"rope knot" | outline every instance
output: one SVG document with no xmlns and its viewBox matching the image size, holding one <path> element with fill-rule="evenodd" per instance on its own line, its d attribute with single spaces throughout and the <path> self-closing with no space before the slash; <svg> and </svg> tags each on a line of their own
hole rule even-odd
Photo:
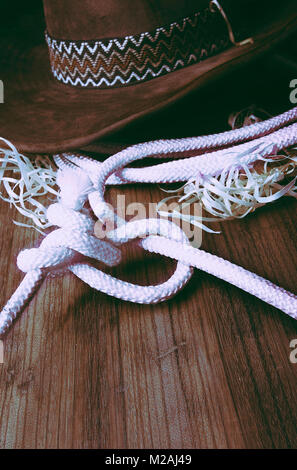
<svg viewBox="0 0 297 470">
<path fill-rule="evenodd" d="M 293 318 L 297 318 L 297 297 L 255 274 L 220 258 L 190 246 L 186 234 L 172 222 L 153 219 L 126 222 L 120 219 L 109 207 L 104 200 L 105 183 L 122 184 L 130 181 L 147 182 L 168 182 L 187 181 L 193 175 L 193 171 L 208 175 L 215 175 L 236 161 L 236 151 L 240 156 L 240 162 L 247 165 L 270 155 L 278 150 L 296 145 L 296 124 L 286 125 L 296 120 L 297 107 L 289 112 L 262 123 L 258 123 L 245 128 L 215 135 L 144 143 L 128 148 L 109 158 L 102 163 L 82 156 L 61 154 L 54 156 L 56 162 L 62 170 L 58 171 L 57 182 L 60 187 L 60 197 L 59 202 L 50 206 L 47 212 L 48 221 L 59 228 L 48 234 L 39 247 L 22 251 L 17 260 L 19 268 L 27 274 L 0 314 L 0 335 L 4 334 L 11 323 L 28 301 L 46 275 L 45 269 L 55 268 L 66 262 L 69 270 L 90 286 L 117 298 L 139 303 L 155 303 L 170 298 L 188 282 L 195 267 L 237 286 L 285 312 Z M 176 272 L 166 281 L 158 285 L 145 286 L 135 285 L 115 278 L 75 258 L 76 253 L 99 260 L 110 266 L 118 264 L 121 260 L 121 252 L 117 246 L 137 238 L 143 234 L 146 238 L 136 242 L 146 250 L 166 256 L 177 260 Z M 135 168 L 124 168 L 130 163 L 148 157 L 159 157 L 199 150 L 198 157 L 191 157 L 157 165 L 145 169 Z M 88 197 L 93 213 L 101 220 L 115 217 L 117 228 L 106 234 L 106 241 L 93 236 L 95 222 L 83 208 Z M 267 144 L 271 144 L 271 149 L 267 151 Z M 201 151 L 207 152 L 200 156 Z"/>
</svg>

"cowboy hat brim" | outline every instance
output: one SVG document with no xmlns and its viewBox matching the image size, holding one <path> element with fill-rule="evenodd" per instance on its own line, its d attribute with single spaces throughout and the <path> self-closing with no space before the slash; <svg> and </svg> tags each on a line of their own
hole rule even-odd
<svg viewBox="0 0 297 470">
<path fill-rule="evenodd" d="M 295 5 L 291 4 L 285 8 L 275 23 L 268 26 L 259 34 L 254 37 L 254 43 L 238 47 L 234 46 L 219 54 L 196 64 L 137 85 L 110 89 L 83 89 L 59 83 L 51 74 L 46 43 L 32 43 L 31 39 L 26 42 L 26 37 L 22 39 L 22 31 L 18 31 L 18 38 L 10 41 L 6 38 L 1 41 L 0 76 L 4 86 L 4 103 L 0 104 L 0 134 L 12 142 L 21 151 L 31 153 L 52 153 L 80 148 L 100 138 L 105 137 L 126 126 L 137 119 L 155 112 L 169 105 L 214 78 L 256 57 L 284 38 L 297 27 L 297 13 Z"/>
</svg>

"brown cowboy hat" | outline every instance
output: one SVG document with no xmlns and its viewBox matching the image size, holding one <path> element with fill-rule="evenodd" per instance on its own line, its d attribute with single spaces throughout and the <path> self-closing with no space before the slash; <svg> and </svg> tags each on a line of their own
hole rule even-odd
<svg viewBox="0 0 297 470">
<path fill-rule="evenodd" d="M 0 40 L 0 76 L 4 90 L 4 103 L 0 105 L 0 135 L 12 141 L 21 151 L 33 153 L 50 153 L 82 147 L 98 139 L 111 134 L 139 118 L 150 114 L 172 103 L 213 78 L 241 63 L 245 63 L 285 37 L 297 26 L 296 0 L 219 0 L 160 0 L 156 1 L 138 0 L 44 0 L 45 36 L 40 30 L 43 25 L 39 10 L 36 15 L 24 15 L 13 21 L 14 28 L 3 28 Z"/>
</svg>

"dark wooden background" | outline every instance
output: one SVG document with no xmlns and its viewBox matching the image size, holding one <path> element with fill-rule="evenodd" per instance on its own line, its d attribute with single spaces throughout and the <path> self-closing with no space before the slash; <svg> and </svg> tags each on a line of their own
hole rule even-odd
<svg viewBox="0 0 297 470">
<path fill-rule="evenodd" d="M 135 305 L 114 299 L 90 289 L 72 275 L 47 280 L 5 339 L 4 364 L 0 366 L 0 448 L 7 448 L 294 448 L 297 442 L 297 397 L 296 393 L 297 365 L 290 362 L 290 340 L 297 338 L 297 322 L 271 307 L 230 285 L 197 271 L 187 287 L 173 299 L 165 303 L 152 306 Z M 222 233 L 218 235 L 204 234 L 202 247 L 255 272 L 296 293 L 296 200 L 288 198 L 261 209 L 243 220 L 221 224 Z M 10 220 L 20 217 L 3 201 L 0 205 L 1 239 L 0 270 L 2 274 L 0 297 L 2 306 L 17 286 L 23 275 L 15 266 L 16 256 L 21 248 L 33 246 L 41 236 L 32 231 L 14 226 Z M 115 269 L 113 273 L 124 279 L 145 284 L 163 281 L 174 268 L 174 262 L 136 252 L 123 267 Z M 164 195 L 156 188 L 142 186 L 117 190 L 127 195 L 127 201 L 157 201 Z M 118 192 L 114 189 L 108 193 L 112 200 Z"/>
</svg>

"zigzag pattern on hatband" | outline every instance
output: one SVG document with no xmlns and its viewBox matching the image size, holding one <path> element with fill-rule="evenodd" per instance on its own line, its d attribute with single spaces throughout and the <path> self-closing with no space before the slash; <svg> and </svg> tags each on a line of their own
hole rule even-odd
<svg viewBox="0 0 297 470">
<path fill-rule="evenodd" d="M 193 15 L 154 30 L 136 35 L 120 38 L 85 41 L 60 40 L 53 38 L 46 31 L 46 39 L 49 49 L 51 68 L 53 74 L 59 81 L 73 86 L 86 87 L 108 88 L 132 85 L 161 76 L 199 62 L 222 51 L 231 45 L 226 25 L 219 12 L 206 9 Z"/>
</svg>

